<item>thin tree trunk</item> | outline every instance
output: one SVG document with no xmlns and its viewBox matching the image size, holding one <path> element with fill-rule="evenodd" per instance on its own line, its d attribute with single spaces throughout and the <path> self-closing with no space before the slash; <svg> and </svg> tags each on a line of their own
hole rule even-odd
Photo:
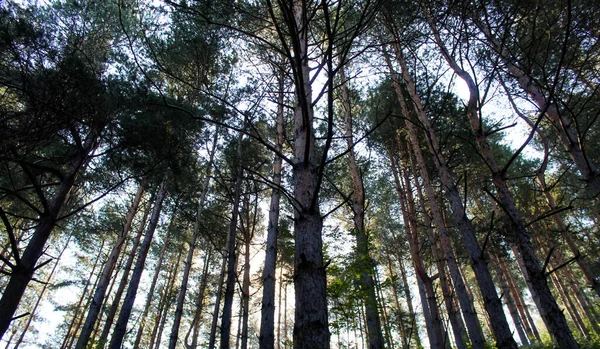
<svg viewBox="0 0 600 349">
<path fill-rule="evenodd" d="M 91 299 L 88 294 L 88 290 L 91 286 L 93 290 L 99 280 L 97 277 L 93 284 L 91 282 L 92 278 L 96 276 L 95 272 L 99 265 L 103 265 L 100 262 L 106 240 L 102 239 L 102 244 L 97 255 L 91 272 L 85 284 L 85 287 L 80 297 L 75 310 L 71 324 L 63 342 L 60 348 L 70 348 L 72 347 L 83 321 L 83 313 L 88 306 Z M 82 306 L 85 299 L 86 303 Z"/>
<path fill-rule="evenodd" d="M 227 267 L 227 250 L 223 253 L 221 269 L 219 278 L 215 300 L 215 303 L 213 312 L 213 316 L 211 324 L 211 328 L 209 336 L 209 342 L 208 349 L 214 349 L 216 340 L 216 334 L 218 322 L 220 305 L 221 301 L 223 284 Z M 229 233 L 225 245 L 229 247 Z"/>
<path fill-rule="evenodd" d="M 137 292 L 144 267 L 146 258 L 149 250 L 154 233 L 156 229 L 162 208 L 163 202 L 166 196 L 167 188 L 167 175 L 165 175 L 160 186 L 155 202 L 149 224 L 143 241 L 139 248 L 138 255 L 129 285 L 113 334 L 109 348 L 112 349 L 120 349 L 125 335 L 129 318 L 133 309 L 133 305 Z"/>
<path fill-rule="evenodd" d="M 236 249 L 236 237 L 237 225 L 241 192 L 241 187 L 243 174 L 242 157 L 242 133 L 239 133 L 237 154 L 239 161 L 237 171 L 237 175 L 234 190 L 232 213 L 229 227 L 227 251 L 227 277 L 221 325 L 221 336 L 220 349 L 229 349 L 230 345 L 230 336 L 233 299 L 235 291 L 236 271 L 237 260 Z"/>
<path fill-rule="evenodd" d="M 394 303 L 396 307 L 399 316 L 397 320 L 398 331 L 401 337 L 402 347 L 404 349 L 408 349 L 409 345 L 409 339 L 408 332 L 405 326 L 404 320 L 402 316 L 404 312 L 400 303 L 399 298 L 400 300 L 398 289 L 397 290 L 398 283 L 397 276 L 393 270 L 391 258 L 390 256 L 391 252 L 386 249 L 385 254 L 387 263 L 387 267 L 389 276 L 392 283 L 391 287 L 394 298 Z M 385 322 L 389 324 L 389 319 Z"/>
<path fill-rule="evenodd" d="M 111 329 L 124 292 L 128 284 L 128 281 L 131 270 L 142 236 L 144 232 L 145 224 L 139 225 L 139 227 L 126 261 L 120 281 L 114 296 L 105 321 L 104 324 L 103 329 L 99 338 L 96 342 L 99 348 L 104 348 L 107 343 L 109 334 Z M 145 221 L 150 210 L 149 206 L 145 213 L 144 220 Z"/>
<path fill-rule="evenodd" d="M 404 198 L 409 194 L 408 190 L 404 191 L 399 177 L 397 168 L 394 157 L 389 154 L 397 192 L 399 199 L 408 237 L 409 248 L 417 276 L 423 286 L 425 293 L 421 300 L 422 300 L 430 344 L 433 349 L 441 349 L 446 347 L 446 336 L 443 330 L 442 322 L 431 278 L 427 275 L 425 267 L 419 253 L 419 247 L 416 228 L 418 224 L 416 220 L 416 213 L 411 209 L 409 213 L 406 201 L 411 201 Z"/>
<path fill-rule="evenodd" d="M 204 304 L 205 292 L 207 284 L 209 272 L 209 267 L 212 256 L 213 250 L 210 245 L 206 253 L 201 280 L 197 299 L 196 300 L 196 307 L 193 320 L 190 326 L 190 329 L 187 334 L 185 340 L 185 345 L 186 349 L 196 349 L 198 345 L 198 338 L 200 330 L 201 321 Z M 192 339 L 191 343 L 188 342 L 188 338 L 191 333 Z"/>
<path fill-rule="evenodd" d="M 154 294 L 155 290 L 162 267 L 166 250 L 169 245 L 170 239 L 170 234 L 167 234 L 162 244 L 157 263 L 147 296 L 143 312 L 140 318 L 140 324 L 137 332 L 136 337 L 134 344 L 134 349 L 139 348 L 146 323 L 146 320 L 152 304 L 152 301 L 156 295 Z M 136 240 L 139 241 L 139 236 Z M 139 230 L 143 232 L 143 229 Z"/>
<path fill-rule="evenodd" d="M 36 265 L 43 253 L 47 242 L 56 224 L 64 204 L 69 200 L 76 178 L 97 146 L 97 140 L 103 128 L 99 127 L 91 130 L 75 157 L 70 164 L 53 196 L 47 201 L 47 205 L 38 219 L 36 227 L 22 255 L 18 257 L 18 250 L 13 251 L 15 258 L 15 263 L 11 271 L 10 279 L 4 290 L 0 300 L 0 340 L 4 335 L 10 325 L 24 293 L 36 270 L 45 264 Z"/>
<path fill-rule="evenodd" d="M 72 237 L 70 234 L 67 241 L 57 257 L 53 267 L 48 276 L 42 288 L 32 309 L 25 325 L 22 332 L 14 346 L 13 349 L 17 349 L 23 341 L 25 335 L 28 331 L 30 325 L 35 315 L 39 305 L 47 289 L 51 282 L 58 265 L 64 253 L 67 248 Z M 8 349 L 8 343 L 6 347 Z"/>
<path fill-rule="evenodd" d="M 365 215 L 365 193 L 362 175 L 357 163 L 354 148 L 354 140 L 352 127 L 353 123 L 352 108 L 350 102 L 350 95 L 346 80 L 344 69 L 339 70 L 341 83 L 342 101 L 345 123 L 345 133 L 346 143 L 349 150 L 347 154 L 348 166 L 352 179 L 354 192 L 351 206 L 353 213 L 354 228 L 356 236 L 356 253 L 361 276 L 360 281 L 361 296 L 365 306 L 367 333 L 368 334 L 367 341 L 369 349 L 380 349 L 384 347 L 384 339 L 382 334 L 380 317 L 378 311 L 374 278 L 372 274 L 375 266 L 369 251 L 369 237 L 364 225 Z"/>
<path fill-rule="evenodd" d="M 139 185 L 138 189 L 126 216 L 124 225 L 120 235 L 108 258 L 102 270 L 98 284 L 95 290 L 87 316 L 74 349 L 85 349 L 89 340 L 103 303 L 108 286 L 112 275 L 132 225 L 136 213 L 140 204 L 145 187 L 146 181 L 144 180 Z"/>
<path fill-rule="evenodd" d="M 265 261 L 262 278 L 263 284 L 263 292 L 261 312 L 261 321 L 259 339 L 259 348 L 264 349 L 274 349 L 275 340 L 274 331 L 275 297 L 275 276 L 277 257 L 277 246 L 279 219 L 280 193 L 279 187 L 281 183 L 282 167 L 282 160 L 280 156 L 276 154 L 274 159 L 272 181 L 273 188 L 271 193 L 265 257 Z M 282 151 L 284 139 L 284 81 L 283 73 L 280 74 L 279 81 L 278 106 L 276 124 L 277 133 L 275 149 L 279 153 Z M 279 334 L 277 339 L 280 341 Z"/>
<path fill-rule="evenodd" d="M 169 349 L 175 349 L 178 340 L 179 330 L 187 288 L 190 270 L 191 270 L 196 243 L 199 235 L 200 220 L 203 210 L 205 201 L 209 188 L 211 174 L 218 141 L 219 129 L 215 130 L 212 147 L 210 153 L 207 168 L 198 205 L 192 238 L 184 266 L 184 271 L 176 302 L 176 306 L 173 320 L 173 324 L 169 340 Z"/>
<path fill-rule="evenodd" d="M 533 249 L 525 223 L 516 207 L 506 182 L 505 169 L 500 168 L 489 144 L 478 113 L 479 109 L 479 97 L 478 88 L 469 73 L 462 69 L 451 55 L 442 41 L 431 16 L 428 17 L 429 24 L 433 32 L 435 40 L 441 51 L 442 55 L 455 73 L 465 81 L 470 91 L 470 95 L 466 110 L 466 115 L 476 136 L 476 142 L 482 157 L 492 174 L 492 180 L 497 192 L 498 202 L 510 220 L 512 232 L 511 236 L 516 242 L 516 247 L 523 260 L 524 266 L 528 273 L 532 286 L 540 301 L 540 312 L 546 323 L 549 331 L 560 347 L 565 348 L 579 348 L 578 344 L 570 330 L 563 314 L 548 286 L 544 271 L 541 267 Z"/>
<path fill-rule="evenodd" d="M 520 316 L 514 301 L 508 282 L 508 276 L 503 272 L 502 268 L 498 267 L 497 276 L 500 281 L 499 283 L 501 287 L 502 293 L 502 298 L 504 299 L 508 309 L 521 342 L 521 345 L 526 346 L 530 344 L 529 339 L 525 333 L 523 324 L 524 322 Z M 493 256 L 495 259 L 498 266 L 500 265 L 499 257 L 497 253 L 494 253 Z"/>
<path fill-rule="evenodd" d="M 279 283 L 278 304 L 278 310 L 277 339 L 277 349 L 281 349 L 282 342 L 281 333 L 281 322 L 282 306 L 281 308 L 282 303 L 281 301 L 282 297 L 283 275 L 283 267 L 280 267 L 279 278 Z"/>
<path fill-rule="evenodd" d="M 182 251 L 181 249 L 178 253 L 175 265 L 167 280 L 167 286 L 163 295 L 163 300 L 161 301 L 162 309 L 162 314 L 159 315 L 160 319 L 159 326 L 154 348 L 159 349 L 161 345 L 163 332 L 166 325 L 167 317 L 169 313 L 169 309 L 171 304 L 171 297 L 174 291 L 175 282 L 178 278 L 178 274 L 179 268 L 181 261 Z"/>
<path fill-rule="evenodd" d="M 404 289 L 404 294 L 409 312 L 410 320 L 411 321 L 409 331 L 409 336 L 408 345 L 407 349 L 410 347 L 410 338 L 414 338 L 416 343 L 417 349 L 422 347 L 420 336 L 418 332 L 416 316 L 412 301 L 412 298 L 409 285 L 407 278 L 406 271 L 402 259 L 399 259 L 398 261 L 401 273 L 402 280 Z"/>
</svg>

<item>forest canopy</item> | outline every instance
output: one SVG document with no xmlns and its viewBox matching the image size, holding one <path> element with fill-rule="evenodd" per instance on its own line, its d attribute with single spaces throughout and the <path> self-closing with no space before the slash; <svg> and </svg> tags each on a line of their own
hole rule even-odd
<svg viewBox="0 0 600 349">
<path fill-rule="evenodd" d="M 279 0 L 64 0 L 26 1 L 8 0 L 0 3 L 0 348 L 216 348 L 372 349 L 595 348 L 600 346 L 600 86 L 600 5 L 597 1 Z"/>
</svg>

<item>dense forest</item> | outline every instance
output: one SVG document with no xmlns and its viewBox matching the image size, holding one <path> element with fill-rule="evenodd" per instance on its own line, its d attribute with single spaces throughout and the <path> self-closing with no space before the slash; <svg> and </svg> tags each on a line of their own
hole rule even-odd
<svg viewBox="0 0 600 349">
<path fill-rule="evenodd" d="M 150 348 L 379 349 L 600 348 L 600 3 L 596 0 L 153 0 L 5 0 L 0 5 L 0 348 Z"/>
</svg>

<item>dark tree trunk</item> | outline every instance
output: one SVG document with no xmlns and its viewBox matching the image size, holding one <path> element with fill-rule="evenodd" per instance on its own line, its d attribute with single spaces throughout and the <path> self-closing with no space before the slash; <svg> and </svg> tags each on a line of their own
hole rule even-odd
<svg viewBox="0 0 600 349">
<path fill-rule="evenodd" d="M 275 288 L 276 280 L 275 275 L 277 256 L 277 245 L 279 218 L 280 192 L 278 187 L 281 183 L 282 167 L 282 158 L 276 154 L 274 159 L 272 180 L 273 188 L 271 193 L 265 257 L 265 261 L 262 278 L 263 282 L 263 292 L 261 312 L 261 323 L 259 339 L 259 347 L 262 349 L 274 349 L 275 341 L 274 329 L 275 299 Z M 283 73 L 279 78 L 279 87 L 277 117 L 276 121 L 277 135 L 277 140 L 275 148 L 278 152 L 282 151 L 284 139 L 284 86 Z"/>
<path fill-rule="evenodd" d="M 138 209 L 145 187 L 145 180 L 139 186 L 126 217 L 123 229 L 105 264 L 101 273 L 99 281 L 94 293 L 85 321 L 74 349 L 85 349 L 92 333 L 103 303 L 105 298 L 106 291 L 109 285 L 111 277 L 116 266 L 120 255 L 132 225 L 134 217 Z"/>
<path fill-rule="evenodd" d="M 0 340 L 5 335 L 14 316 L 23 295 L 37 268 L 37 263 L 44 251 L 47 242 L 56 224 L 64 204 L 68 201 L 75 182 L 79 173 L 96 147 L 101 128 L 92 129 L 81 148 L 77 152 L 63 176 L 51 199 L 47 200 L 47 206 L 39 217 L 37 225 L 22 255 L 16 260 L 8 283 L 4 289 L 0 302 Z M 18 255 L 18 250 L 13 252 Z"/>
<path fill-rule="evenodd" d="M 154 233 L 156 229 L 162 208 L 163 202 L 166 196 L 167 186 L 167 176 L 165 175 L 158 192 L 145 236 L 139 248 L 138 257 L 136 260 L 131 279 L 116 325 L 109 347 L 111 349 L 120 349 L 126 332 L 128 322 L 133 309 L 133 305 L 137 292 L 144 267 L 146 258 L 149 250 Z"/>
<path fill-rule="evenodd" d="M 242 157 L 242 134 L 241 132 L 238 139 L 237 152 L 239 161 L 232 205 L 232 212 L 227 241 L 227 277 L 221 326 L 221 336 L 220 349 L 229 349 L 230 345 L 230 337 L 233 299 L 235 291 L 237 258 L 236 249 L 236 235 L 240 201 L 243 172 L 244 171 L 241 163 Z"/>
</svg>

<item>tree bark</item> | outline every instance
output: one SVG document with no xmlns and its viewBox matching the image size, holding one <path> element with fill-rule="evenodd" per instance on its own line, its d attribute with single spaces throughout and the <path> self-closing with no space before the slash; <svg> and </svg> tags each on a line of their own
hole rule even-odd
<svg viewBox="0 0 600 349">
<path fill-rule="evenodd" d="M 80 149 L 76 153 L 52 197 L 39 217 L 37 225 L 23 253 L 15 263 L 11 271 L 10 279 L 0 299 L 0 340 L 5 335 L 14 316 L 23 295 L 37 268 L 36 264 L 43 253 L 46 244 L 59 218 L 61 210 L 70 197 L 72 189 L 80 171 L 84 168 L 90 156 L 97 146 L 97 142 L 103 127 L 98 127 L 91 130 Z"/>
<path fill-rule="evenodd" d="M 533 289 L 540 301 L 540 312 L 546 323 L 549 331 L 560 347 L 565 348 L 580 348 L 571 332 L 564 316 L 548 286 L 545 273 L 541 268 L 531 244 L 525 223 L 517 209 L 507 185 L 505 177 L 505 170 L 500 168 L 488 142 L 486 133 L 483 129 L 481 121 L 478 115 L 479 109 L 479 97 L 478 88 L 470 74 L 461 68 L 451 55 L 442 41 L 431 16 L 428 16 L 428 21 L 434 35 L 435 40 L 443 56 L 454 72 L 465 81 L 469 89 L 470 95 L 466 110 L 466 115 L 476 137 L 476 143 L 483 159 L 492 173 L 492 181 L 496 189 L 499 203 L 509 219 L 512 230 L 510 238 L 516 242 L 517 249 L 523 260 L 523 264 L 528 273 Z"/>
<path fill-rule="evenodd" d="M 198 295 L 196 301 L 196 308 L 194 313 L 194 317 L 187 335 L 185 339 L 185 345 L 186 349 L 196 349 L 198 345 L 198 338 L 200 330 L 201 321 L 204 304 L 205 292 L 208 280 L 209 271 L 209 267 L 213 253 L 213 249 L 209 246 L 208 250 L 206 252 L 206 256 L 204 262 L 203 270 Z M 188 343 L 188 339 L 191 333 L 192 339 L 191 343 Z"/>
<path fill-rule="evenodd" d="M 281 185 L 282 167 L 282 158 L 276 154 L 274 158 L 272 181 L 273 188 L 271 193 L 265 257 L 264 267 L 262 276 L 263 284 L 263 291 L 261 313 L 261 321 L 259 339 L 259 348 L 264 349 L 274 349 L 275 343 L 274 325 L 275 303 L 275 287 L 276 281 L 275 274 L 277 258 L 277 247 L 279 216 L 280 196 L 279 186 Z M 284 81 L 282 72 L 279 78 L 278 106 L 276 120 L 276 126 L 277 132 L 275 148 L 277 152 L 281 152 L 283 147 L 284 137 Z"/>
<path fill-rule="evenodd" d="M 229 349 L 230 345 L 230 337 L 232 310 L 235 287 L 237 258 L 236 249 L 236 237 L 241 191 L 241 187 L 243 174 L 242 157 L 242 139 L 243 135 L 241 132 L 238 139 L 237 151 L 238 157 L 238 165 L 232 207 L 232 213 L 229 228 L 227 242 L 227 277 L 221 325 L 221 336 L 220 349 Z"/>
<path fill-rule="evenodd" d="M 121 308 L 109 347 L 111 349 L 120 349 L 125 335 L 129 318 L 133 309 L 133 305 L 139 285 L 140 280 L 142 275 L 146 259 L 151 243 L 162 209 L 163 202 L 166 196 L 168 175 L 165 175 L 159 189 L 145 236 L 139 248 L 138 257 L 135 264 L 132 275 L 123 304 Z"/>
<path fill-rule="evenodd" d="M 146 323 L 146 320 L 152 304 L 152 301 L 156 295 L 154 294 L 155 290 L 162 267 L 166 250 L 169 245 L 170 239 L 170 235 L 167 235 L 164 241 L 160 251 L 158 260 L 146 299 L 144 309 L 140 318 L 140 324 L 136 335 L 136 339 L 134 343 L 134 349 L 139 348 Z M 143 232 L 143 228 L 139 230 Z M 139 237 L 137 239 L 139 242 Z"/>
<path fill-rule="evenodd" d="M 205 199 L 208 193 L 213 164 L 217 146 L 219 132 L 218 127 L 215 131 L 214 135 L 212 148 L 210 152 L 207 168 L 198 205 L 192 238 L 184 266 L 184 270 L 180 287 L 178 293 L 172 328 L 169 339 L 169 349 L 175 349 L 178 340 L 179 330 L 187 288 L 190 270 L 191 270 L 196 243 L 199 235 L 200 218 L 203 211 Z"/>
<path fill-rule="evenodd" d="M 74 349 L 85 349 L 89 340 L 93 330 L 104 301 L 106 291 L 109 285 L 111 277 L 116 265 L 132 225 L 134 218 L 139 206 L 145 188 L 145 180 L 140 184 L 127 214 L 125 218 L 125 222 L 122 231 L 105 264 L 101 273 L 98 284 L 96 288 L 83 326 Z"/>
<path fill-rule="evenodd" d="M 381 328 L 381 321 L 379 315 L 376 296 L 376 287 L 373 276 L 375 264 L 370 255 L 369 248 L 369 237 L 364 225 L 365 215 L 365 193 L 362 175 L 357 163 L 354 148 L 354 141 L 352 125 L 353 124 L 352 109 L 350 102 L 350 94 L 347 85 L 345 73 L 343 66 L 339 71 L 341 82 L 342 101 L 345 123 L 345 136 L 348 149 L 347 157 L 349 169 L 352 178 L 354 191 L 353 196 L 354 199 L 351 206 L 353 213 L 354 228 L 356 236 L 356 253 L 361 276 L 359 281 L 363 300 L 365 307 L 367 331 L 367 341 L 369 349 L 380 349 L 384 347 L 384 343 Z"/>
</svg>

